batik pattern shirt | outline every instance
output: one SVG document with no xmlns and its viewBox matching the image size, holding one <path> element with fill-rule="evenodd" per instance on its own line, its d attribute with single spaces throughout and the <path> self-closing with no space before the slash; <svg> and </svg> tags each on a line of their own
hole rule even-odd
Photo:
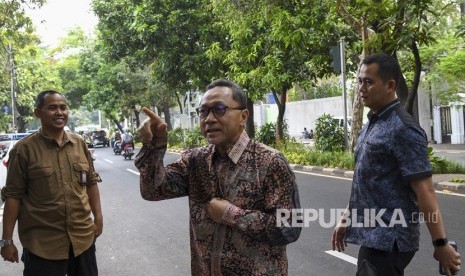
<svg viewBox="0 0 465 276">
<path fill-rule="evenodd" d="M 276 218 L 276 209 L 292 210 L 300 207 L 298 192 L 295 177 L 286 160 L 278 151 L 249 139 L 244 132 L 224 158 L 215 151 L 215 145 L 210 145 L 184 152 L 178 161 L 163 167 L 163 159 L 166 149 L 166 141 L 155 140 L 149 145 L 144 145 L 136 158 L 136 166 L 140 172 L 141 195 L 148 200 L 160 200 L 185 196 L 189 196 L 190 220 L 191 268 L 192 275 L 287 275 L 287 264 L 286 245 L 298 239 L 301 227 L 277 227 Z M 226 210 L 223 216 L 223 223 L 219 224 L 208 217 L 204 209 L 205 203 L 216 197 L 223 198 L 232 203 Z"/>
<path fill-rule="evenodd" d="M 419 211 L 415 194 L 410 185 L 411 181 L 423 179 L 432 176 L 432 171 L 428 156 L 427 139 L 423 130 L 401 106 L 399 101 L 395 100 L 382 109 L 378 114 L 368 113 L 369 123 L 363 127 L 359 136 L 355 153 L 355 167 L 349 208 L 351 221 L 346 233 L 346 241 L 370 248 L 387 251 L 391 251 L 396 243 L 400 252 L 417 251 L 419 244 Z"/>
</svg>

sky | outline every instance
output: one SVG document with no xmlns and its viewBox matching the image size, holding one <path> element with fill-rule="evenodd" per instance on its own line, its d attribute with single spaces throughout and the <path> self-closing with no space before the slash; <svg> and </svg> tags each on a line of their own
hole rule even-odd
<svg viewBox="0 0 465 276">
<path fill-rule="evenodd" d="M 92 34 L 95 26 L 98 20 L 91 10 L 90 4 L 91 0 L 47 0 L 47 3 L 39 9 L 32 10 L 26 7 L 26 12 L 31 18 L 36 28 L 37 34 L 41 37 L 42 45 L 47 46 L 52 46 L 57 45 L 60 37 L 65 37 L 69 29 L 79 26 L 83 29 L 86 34 Z"/>
</svg>

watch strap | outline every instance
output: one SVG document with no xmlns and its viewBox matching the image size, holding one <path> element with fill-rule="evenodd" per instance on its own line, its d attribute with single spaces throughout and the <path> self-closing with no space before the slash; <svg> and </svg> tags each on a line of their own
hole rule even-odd
<svg viewBox="0 0 465 276">
<path fill-rule="evenodd" d="M 446 238 L 442 238 L 434 240 L 432 242 L 435 247 L 441 247 L 446 245 L 447 243 L 448 245 L 448 239 Z"/>
<path fill-rule="evenodd" d="M 0 246 L 1 248 L 15 244 L 13 242 L 13 241 L 14 240 L 0 240 Z"/>
</svg>

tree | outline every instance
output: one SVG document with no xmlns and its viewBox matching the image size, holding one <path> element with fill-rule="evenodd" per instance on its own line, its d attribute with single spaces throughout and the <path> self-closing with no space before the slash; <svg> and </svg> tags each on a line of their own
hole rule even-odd
<svg viewBox="0 0 465 276">
<path fill-rule="evenodd" d="M 204 87 L 212 78 L 221 74 L 221 65 L 213 63 L 205 55 L 206 46 L 210 36 L 220 36 L 212 27 L 211 20 L 211 15 L 207 13 L 201 0 L 176 0 L 172 1 L 152 0 L 147 0 L 135 2 L 126 0 L 111 1 L 99 0 L 93 0 L 93 7 L 100 20 L 98 27 L 104 50 L 109 58 L 116 61 L 127 57 L 131 57 L 139 62 L 140 66 L 151 66 L 153 83 L 157 83 L 167 88 L 159 96 L 179 99 L 181 94 L 189 90 L 193 90 L 197 87 Z M 171 104 L 170 99 L 161 99 L 160 103 Z M 169 106 L 163 106 L 162 110 L 168 111 Z M 170 115 L 165 112 L 165 117 Z"/>
<path fill-rule="evenodd" d="M 406 62 L 400 62 L 404 72 L 413 72 L 410 82 L 410 88 L 405 78 L 402 76 L 396 92 L 399 99 L 409 113 L 415 116 L 414 103 L 419 85 L 422 68 L 422 62 L 419 52 L 419 46 L 427 45 L 435 41 L 439 34 L 437 30 L 442 29 L 439 23 L 443 11 L 450 11 L 452 1 L 438 1 L 428 0 L 412 1 L 391 0 L 387 1 L 371 0 L 372 5 L 367 5 L 365 0 L 355 1 L 336 0 L 338 12 L 344 19 L 359 35 L 363 46 L 361 58 L 372 52 L 385 52 Z M 358 97 L 355 96 L 353 109 L 354 111 L 352 133 L 351 150 L 353 151 L 362 123 L 362 111 L 363 107 Z M 410 67 L 404 66 L 405 63 L 411 65 Z"/>
<path fill-rule="evenodd" d="M 351 37 L 351 31 L 340 26 L 337 18 L 331 16 L 331 8 L 327 2 L 309 3 L 298 1 L 265 1 L 261 0 L 243 1 L 213 0 L 212 5 L 219 24 L 228 32 L 228 43 L 215 43 L 210 48 L 209 55 L 213 58 L 223 60 L 229 67 L 228 73 L 229 77 L 238 81 L 249 93 L 249 97 L 253 100 L 258 100 L 263 98 L 265 94 L 271 91 L 278 107 L 277 131 L 276 135 L 278 140 L 283 140 L 283 122 L 288 91 L 296 84 L 303 87 L 308 87 L 319 78 L 332 73 L 329 60 L 329 51 L 330 45 L 337 44 L 341 36 Z"/>
</svg>

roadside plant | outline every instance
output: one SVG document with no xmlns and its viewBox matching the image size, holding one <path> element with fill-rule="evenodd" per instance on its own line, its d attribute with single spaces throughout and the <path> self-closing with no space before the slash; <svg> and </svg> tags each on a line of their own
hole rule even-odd
<svg viewBox="0 0 465 276">
<path fill-rule="evenodd" d="M 195 128 L 190 130 L 186 132 L 185 145 L 185 149 L 190 149 L 203 146 L 207 144 L 207 142 L 203 136 L 200 130 L 200 126 L 196 126 Z"/>
<path fill-rule="evenodd" d="M 182 148 L 183 142 L 183 132 L 182 128 L 178 127 L 168 132 L 168 146 L 174 148 Z"/>
<path fill-rule="evenodd" d="M 337 152 L 344 151 L 344 132 L 342 128 L 337 123 L 331 115 L 327 114 L 324 114 L 318 118 L 316 122 L 314 138 L 315 148 L 320 151 Z"/>
</svg>

